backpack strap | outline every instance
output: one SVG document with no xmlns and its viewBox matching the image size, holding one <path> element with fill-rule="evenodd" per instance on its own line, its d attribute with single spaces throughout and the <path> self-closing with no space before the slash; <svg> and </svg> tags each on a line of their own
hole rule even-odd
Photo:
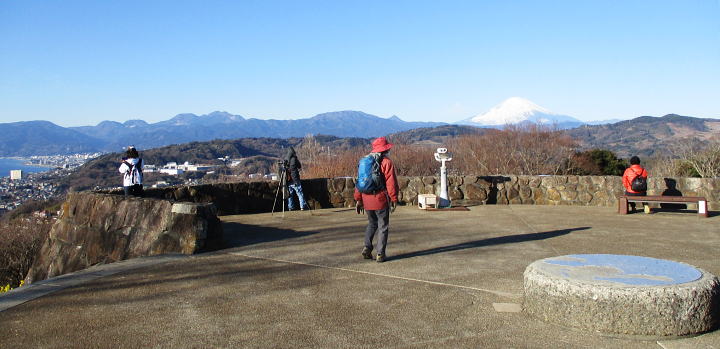
<svg viewBox="0 0 720 349">
<path fill-rule="evenodd" d="M 379 152 L 377 156 L 373 156 L 373 157 L 375 161 L 377 176 L 378 174 L 380 182 L 379 184 L 381 188 L 378 192 L 386 190 L 385 176 L 382 170 L 382 161 L 385 157 L 383 152 Z"/>
<path fill-rule="evenodd" d="M 123 161 L 122 163 L 126 165 L 127 167 L 128 165 L 128 171 L 127 169 L 126 173 L 130 173 L 132 170 L 134 166 L 135 165 L 130 164 L 128 161 L 124 160 Z"/>
<path fill-rule="evenodd" d="M 128 166 L 128 170 L 125 172 L 125 176 L 129 176 L 132 184 L 136 184 L 136 179 L 134 173 L 133 175 L 133 170 L 137 171 L 139 176 L 143 175 L 142 174 L 142 159 L 138 159 L 138 162 L 134 165 L 124 160 L 123 163 Z"/>
</svg>

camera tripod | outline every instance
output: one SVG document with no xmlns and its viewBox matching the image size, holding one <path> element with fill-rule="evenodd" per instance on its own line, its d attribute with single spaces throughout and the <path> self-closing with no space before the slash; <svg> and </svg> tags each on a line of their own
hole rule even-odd
<svg viewBox="0 0 720 349">
<path fill-rule="evenodd" d="M 274 213 L 275 207 L 280 190 L 282 189 L 283 195 L 283 200 L 281 204 L 282 210 L 282 217 L 284 218 L 285 207 L 285 203 L 287 198 L 286 193 L 286 185 L 287 179 L 286 172 L 287 174 L 286 167 L 283 161 L 278 161 L 279 182 L 277 191 L 275 196 L 271 213 L 271 217 Z"/>
</svg>

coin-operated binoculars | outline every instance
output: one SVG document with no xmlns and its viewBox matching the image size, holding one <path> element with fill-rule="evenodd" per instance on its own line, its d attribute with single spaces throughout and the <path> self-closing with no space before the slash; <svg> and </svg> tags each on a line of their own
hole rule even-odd
<svg viewBox="0 0 720 349">
<path fill-rule="evenodd" d="M 440 199 L 438 203 L 438 207 L 450 207 L 450 202 L 448 198 L 447 183 L 447 172 L 445 162 L 453 160 L 451 153 L 448 153 L 446 148 L 437 148 L 437 150 L 434 154 L 435 159 L 441 163 L 441 167 L 440 172 L 441 176 L 440 189 Z"/>
</svg>

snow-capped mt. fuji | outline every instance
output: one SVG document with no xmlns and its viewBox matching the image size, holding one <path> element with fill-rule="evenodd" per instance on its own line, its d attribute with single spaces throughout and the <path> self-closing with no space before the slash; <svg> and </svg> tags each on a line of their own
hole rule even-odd
<svg viewBox="0 0 720 349">
<path fill-rule="evenodd" d="M 573 128 L 585 123 L 573 117 L 554 113 L 526 99 L 519 97 L 513 97 L 507 99 L 500 104 L 492 108 L 486 113 L 477 115 L 469 119 L 463 120 L 462 123 L 482 127 L 501 127 L 508 124 L 515 124 L 527 122 L 547 124 L 556 124 L 561 128 Z"/>
</svg>

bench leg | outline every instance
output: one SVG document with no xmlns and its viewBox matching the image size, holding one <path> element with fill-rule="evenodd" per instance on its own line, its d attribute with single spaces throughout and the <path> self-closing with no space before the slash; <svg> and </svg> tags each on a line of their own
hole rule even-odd
<svg viewBox="0 0 720 349">
<path fill-rule="evenodd" d="M 698 204 L 698 214 L 700 217 L 704 217 L 706 218 L 708 217 L 707 202 L 705 201 L 699 201 Z"/>
<path fill-rule="evenodd" d="M 623 197 L 622 197 L 618 199 L 618 213 L 621 214 L 627 214 L 628 212 L 628 202 L 627 198 Z"/>
</svg>

